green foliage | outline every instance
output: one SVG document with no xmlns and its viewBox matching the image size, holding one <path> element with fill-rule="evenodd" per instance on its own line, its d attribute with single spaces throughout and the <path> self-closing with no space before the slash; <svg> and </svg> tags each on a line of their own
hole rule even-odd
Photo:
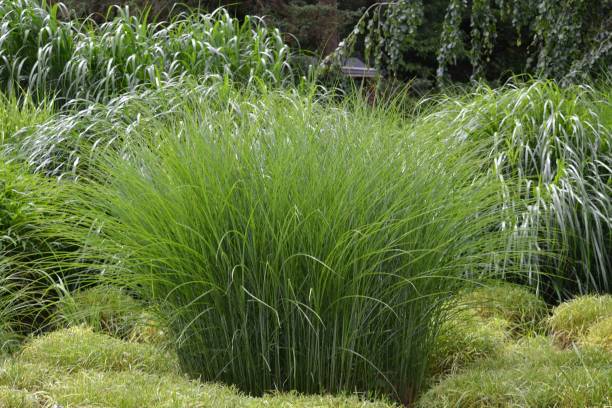
<svg viewBox="0 0 612 408">
<path fill-rule="evenodd" d="M 612 355 L 600 349 L 590 348 L 567 350 L 560 350 L 554 347 L 548 339 L 540 337 L 526 339 L 511 347 L 498 358 L 484 360 L 457 374 L 448 376 L 422 396 L 417 406 L 430 408 L 443 407 L 492 407 L 525 406 L 534 407 L 559 406 L 573 408 L 610 405 L 611 401 L 609 391 L 612 386 Z"/>
<path fill-rule="evenodd" d="M 0 165 L 0 304 L 0 318 L 6 331 L 27 332 L 43 323 L 46 314 L 45 303 L 52 298 L 53 286 L 63 275 L 59 260 L 55 255 L 57 251 L 68 251 L 71 247 L 69 242 L 46 232 L 46 226 L 53 222 L 47 207 L 60 204 L 61 185 L 37 175 L 32 175 L 22 166 L 2 161 Z"/>
<path fill-rule="evenodd" d="M 565 345 L 575 342 L 585 337 L 592 326 L 612 316 L 612 296 L 608 295 L 602 296 L 586 296 L 578 297 L 568 302 L 561 304 L 553 309 L 552 315 L 549 319 L 549 327 L 555 337 Z"/>
<path fill-rule="evenodd" d="M 612 186 L 610 182 L 612 163 L 612 118 L 606 96 L 608 84 L 602 92 L 586 87 L 574 87 L 562 88 L 551 82 L 536 81 L 525 85 L 509 86 L 494 90 L 483 87 L 462 97 L 453 96 L 437 98 L 438 104 L 429 113 L 418 118 L 415 133 L 431 133 L 440 137 L 462 140 L 477 140 L 489 143 L 490 150 L 485 153 L 489 163 L 482 170 L 504 180 L 510 180 L 510 184 L 501 191 L 503 205 L 523 207 L 522 214 L 512 223 L 518 237 L 531 234 L 537 234 L 534 251 L 525 254 L 521 262 L 529 275 L 527 282 L 550 297 L 565 298 L 578 293 L 601 292 L 605 293 L 611 291 L 610 270 L 612 263 Z"/>
<path fill-rule="evenodd" d="M 141 89 L 137 92 L 123 95 L 112 99 L 105 104 L 92 104 L 79 110 L 68 111 L 38 126 L 35 130 L 19 136 L 16 142 L 7 147 L 13 154 L 27 162 L 33 170 L 50 176 L 78 178 L 80 176 L 93 177 L 89 169 L 109 150 L 128 154 L 126 147 L 141 140 L 152 140 L 159 137 L 158 127 L 168 120 L 181 120 L 181 116 L 175 112 L 175 107 L 187 103 L 185 96 L 186 87 L 193 87 L 188 92 L 195 98 L 200 94 L 202 98 L 227 102 L 227 95 L 232 92 L 233 85 L 211 79 L 198 81 L 183 80 L 166 82 L 161 89 Z"/>
<path fill-rule="evenodd" d="M 35 104 L 27 97 L 23 100 L 19 101 L 14 97 L 8 97 L 0 93 L 0 160 L 4 160 L 5 152 L 5 144 L 9 144 L 15 142 L 14 137 L 20 130 L 40 124 L 52 116 L 53 111 L 49 104 L 43 101 L 39 104 Z"/>
<path fill-rule="evenodd" d="M 432 374 L 439 375 L 459 370 L 479 360 L 494 358 L 503 352 L 510 335 L 508 328 L 509 322 L 499 318 L 482 319 L 471 307 L 463 308 L 457 307 L 448 312 L 451 316 L 441 324 L 435 345 L 432 350 L 430 369 Z"/>
<path fill-rule="evenodd" d="M 99 371 L 120 371 L 137 370 L 149 373 L 175 373 L 178 369 L 176 358 L 150 345 L 126 342 L 98 333 L 87 327 L 75 327 L 58 331 L 35 339 L 24 346 L 19 354 L 20 361 L 35 364 L 42 364 L 59 369 L 63 368 L 92 369 Z"/>
<path fill-rule="evenodd" d="M 581 344 L 589 346 L 598 346 L 603 348 L 612 354 L 612 316 L 609 316 L 591 325 L 587 333 L 581 341 Z"/>
<path fill-rule="evenodd" d="M 502 282 L 492 281 L 489 286 L 468 289 L 449 303 L 448 317 L 440 326 L 430 365 L 432 373 L 437 375 L 460 371 L 477 361 L 498 358 L 509 345 L 512 338 L 540 329 L 540 324 L 547 312 L 546 303 L 527 288 Z"/>
<path fill-rule="evenodd" d="M 528 73 L 561 80 L 565 83 L 583 80 L 591 74 L 597 74 L 609 64 L 612 47 L 612 34 L 610 30 L 612 3 L 608 0 L 527 1 L 523 0 L 439 0 L 427 2 L 398 0 L 384 3 L 367 11 L 353 32 L 340 46 L 334 57 L 339 61 L 353 53 L 359 40 L 363 39 L 366 55 L 375 68 L 393 75 L 431 77 L 429 73 L 437 60 L 436 76 L 440 84 L 451 78 L 457 80 L 488 78 L 494 80 L 507 78 L 509 73 Z"/>
<path fill-rule="evenodd" d="M 262 81 L 268 83 L 280 83 L 287 80 L 289 72 L 288 60 L 289 51 L 277 29 L 268 29 L 260 18 L 247 16 L 241 21 L 231 17 L 225 9 L 219 9 L 210 14 L 179 14 L 167 23 L 158 24 L 148 21 L 146 12 L 138 17 L 130 14 L 129 8 L 117 9 L 117 17 L 98 26 L 90 20 L 80 23 L 58 19 L 59 5 L 41 7 L 35 0 L 18 0 L 0 3 L 0 18 L 2 34 L 0 38 L 0 85 L 13 93 L 23 89 L 40 98 L 49 94 L 62 103 L 76 98 L 103 102 L 115 95 L 143 84 L 155 87 L 162 81 L 186 75 L 200 76 L 211 75 L 227 76 L 237 81 Z"/>
<path fill-rule="evenodd" d="M 503 257 L 507 242 L 506 232 L 493 228 L 499 221 L 497 184 L 493 178 L 474 178 L 474 169 L 480 166 L 478 146 L 468 143 L 458 145 L 424 135 L 410 135 L 393 109 L 373 111 L 357 102 L 335 108 L 289 92 L 204 94 L 190 91 L 185 83 L 180 104 L 145 127 L 144 137 L 127 144 L 117 152 L 113 148 L 87 172 L 90 180 L 104 180 L 103 185 L 85 183 L 65 217 L 79 220 L 78 231 L 69 225 L 75 240 L 88 243 L 93 258 L 105 257 L 104 274 L 132 288 L 141 298 L 159 302 L 175 337 L 183 370 L 194 375 L 234 384 L 255 394 L 274 389 L 308 392 L 364 391 L 384 393 L 406 402 L 414 398 L 423 381 L 444 301 L 467 283 L 461 278 L 467 269 L 485 273 L 493 251 Z M 126 138 L 129 127 L 116 137 Z"/>
<path fill-rule="evenodd" d="M 60 300 L 52 318 L 53 326 L 58 327 L 70 327 L 84 324 L 98 332 L 105 333 L 118 338 L 128 339 L 133 333 L 140 320 L 143 320 L 144 307 L 121 289 L 100 285 L 92 288 L 80 290 L 74 293 L 66 293 Z"/>
<path fill-rule="evenodd" d="M 31 314 L 27 309 L 27 305 L 32 303 L 32 299 L 25 295 L 24 287 L 29 286 L 26 280 L 32 277 L 19 265 L 30 264 L 30 260 L 44 257 L 45 248 L 49 248 L 41 237 L 36 237 L 30 233 L 28 225 L 34 219 L 38 218 L 37 205 L 48 200 L 53 194 L 40 177 L 29 175 L 24 167 L 8 163 L 10 156 L 5 150 L 7 144 L 14 142 L 14 136 L 21 128 L 34 125 L 51 116 L 51 110 L 45 105 L 36 108 L 28 99 L 21 102 L 0 94 L 0 284 L 3 288 L 0 292 L 0 357 L 6 353 L 14 351 L 20 340 L 19 330 L 24 327 L 15 321 L 15 312 L 22 317 Z"/>
<path fill-rule="evenodd" d="M 535 294 L 527 287 L 498 282 L 492 282 L 491 286 L 484 286 L 470 291 L 461 297 L 460 302 L 465 305 L 476 311 L 479 316 L 485 319 L 502 319 L 507 322 L 511 329 L 516 332 L 521 333 L 540 329 L 542 321 L 548 312 L 547 306 L 544 300 Z"/>
<path fill-rule="evenodd" d="M 75 327 L 32 339 L 22 353 L 7 361 L 0 368 L 0 405 L 7 408 L 20 407 L 48 407 L 59 405 L 67 407 L 98 406 L 125 408 L 224 407 L 228 406 L 281 408 L 289 406 L 296 407 L 391 408 L 392 405 L 381 402 L 367 402 L 351 396 L 319 396 L 305 397 L 293 394 L 280 394 L 258 398 L 247 397 L 228 387 L 191 381 L 176 373 L 175 357 L 150 346 L 125 342 L 100 334 L 94 333 L 91 329 Z"/>
</svg>

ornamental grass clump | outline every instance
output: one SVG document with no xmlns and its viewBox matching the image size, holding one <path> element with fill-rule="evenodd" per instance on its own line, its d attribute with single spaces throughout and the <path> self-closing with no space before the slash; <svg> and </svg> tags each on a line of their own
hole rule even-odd
<svg viewBox="0 0 612 408">
<path fill-rule="evenodd" d="M 168 120 L 182 121 L 188 114 L 183 110 L 177 112 L 176 107 L 188 104 L 190 100 L 197 100 L 203 98 L 217 107 L 227 102 L 232 86 L 227 82 L 222 82 L 213 77 L 206 77 L 197 81 L 189 79 L 175 80 L 166 82 L 161 89 L 145 89 L 138 87 L 135 91 L 113 98 L 105 104 L 90 104 L 86 107 L 70 104 L 66 107 L 66 111 L 49 120 L 16 133 L 5 148 L 11 155 L 18 157 L 30 165 L 32 171 L 54 177 L 63 178 L 94 177 L 89 168 L 95 168 L 95 162 L 109 151 L 128 153 L 125 147 L 134 141 L 158 138 L 158 127 Z"/>
<path fill-rule="evenodd" d="M 231 16 L 227 10 L 220 8 L 210 14 L 180 13 L 167 22 L 159 23 L 149 20 L 147 13 L 132 15 L 127 7 L 114 9 L 115 17 L 101 24 L 89 19 L 82 21 L 64 21 L 59 16 L 71 14 L 59 4 L 49 5 L 32 0 L 0 1 L 0 89 L 19 94 L 23 89 L 37 99 L 52 97 L 60 105 L 76 99 L 104 102 L 117 95 L 141 85 L 157 87 L 164 81 L 177 77 L 214 75 L 225 76 L 237 81 L 276 84 L 291 80 L 289 49 L 278 30 L 266 26 L 262 19 L 252 16 L 245 17 L 242 21 Z"/>
<path fill-rule="evenodd" d="M 50 311 L 49 307 L 57 298 L 56 284 L 63 280 L 65 269 L 62 265 L 64 254 L 75 250 L 74 243 L 45 229 L 47 225 L 54 222 L 51 214 L 56 212 L 63 193 L 63 186 L 39 175 L 30 174 L 24 166 L 10 163 L 3 160 L 0 163 L 0 327 L 13 333 L 26 334 L 43 326 Z"/>
<path fill-rule="evenodd" d="M 182 369 L 193 376 L 233 384 L 247 392 L 258 395 L 271 390 L 295 390 L 306 393 L 353 392 L 388 395 L 405 403 L 413 402 L 425 380 L 430 352 L 451 295 L 469 284 L 466 273 L 491 274 L 491 256 L 506 257 L 509 232 L 495 228 L 508 209 L 500 209 L 498 181 L 474 173 L 482 166 L 479 143 L 460 144 L 413 134 L 394 108 L 372 110 L 353 100 L 339 106 L 328 100 L 323 103 L 287 91 L 256 93 L 232 91 L 220 99 L 217 94 L 204 95 L 185 91 L 183 101 L 140 139 L 133 138 L 120 151 L 109 149 L 90 169 L 72 203 L 64 208 L 69 229 L 87 249 L 93 265 L 103 269 L 102 277 L 129 288 L 142 299 L 158 304 L 175 342 Z"/>
<path fill-rule="evenodd" d="M 537 235 L 533 250 L 526 253 L 521 262 L 528 274 L 508 279 L 533 285 L 551 301 L 591 292 L 609 293 L 612 289 L 610 277 L 612 261 L 612 188 L 610 181 L 612 174 L 612 112 L 609 101 L 609 83 L 602 84 L 601 91 L 584 86 L 561 88 L 553 82 L 537 81 L 515 86 L 510 85 L 497 89 L 482 88 L 462 97 L 452 96 L 445 99 L 420 119 L 419 131 L 470 141 L 478 140 L 489 144 L 489 150 L 483 154 L 489 161 L 483 170 L 502 180 L 509 179 L 513 183 L 501 190 L 504 205 L 524 208 L 512 225 L 527 227 L 518 231 Z"/>
</svg>

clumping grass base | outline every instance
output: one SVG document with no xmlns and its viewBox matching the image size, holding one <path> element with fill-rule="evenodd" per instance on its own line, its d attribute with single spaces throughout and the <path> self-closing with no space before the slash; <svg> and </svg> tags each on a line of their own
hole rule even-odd
<svg viewBox="0 0 612 408">
<path fill-rule="evenodd" d="M 89 180 L 74 197 L 65 219 L 79 219 L 77 232 L 71 223 L 64 233 L 88 245 L 94 268 L 103 267 L 107 277 L 134 290 L 143 299 L 160 305 L 176 342 L 182 369 L 196 377 L 229 383 L 257 396 L 271 390 L 295 390 L 308 393 L 358 391 L 392 396 L 405 403 L 413 401 L 425 380 L 429 355 L 446 300 L 466 285 L 466 271 L 492 275 L 492 254 L 504 259 L 510 231 L 497 228 L 499 220 L 512 210 L 498 206 L 498 180 L 474 172 L 480 165 L 479 144 L 413 134 L 393 106 L 373 110 L 361 101 L 349 99 L 335 109 L 330 100 L 314 101 L 297 93 L 239 91 L 222 87 L 209 95 L 185 90 L 181 101 L 155 123 L 144 124 L 144 139 L 129 138 L 129 128 L 117 130 L 120 149 L 110 149 L 88 169 Z M 96 127 L 86 140 L 95 140 Z"/>
</svg>

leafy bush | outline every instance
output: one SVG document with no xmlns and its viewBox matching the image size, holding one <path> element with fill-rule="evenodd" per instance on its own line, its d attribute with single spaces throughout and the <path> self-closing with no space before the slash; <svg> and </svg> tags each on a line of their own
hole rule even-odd
<svg viewBox="0 0 612 408">
<path fill-rule="evenodd" d="M 90 19 L 82 23 L 61 21 L 58 17 L 60 5 L 41 6 L 35 0 L 18 0 L 0 3 L 0 85 L 14 93 L 24 88 L 37 97 L 57 96 L 57 101 L 64 102 L 74 99 L 105 101 L 113 96 L 142 84 L 158 86 L 161 81 L 186 75 L 200 76 L 213 75 L 227 76 L 237 81 L 262 81 L 268 83 L 279 83 L 287 78 L 289 49 L 284 43 L 278 30 L 270 29 L 257 17 L 245 17 L 242 22 L 230 16 L 224 8 L 209 14 L 180 14 L 165 24 L 156 24 L 148 21 L 145 14 L 139 17 L 130 15 L 128 8 L 118 10 L 115 18 L 98 26 Z"/>
<path fill-rule="evenodd" d="M 603 296 L 582 296 L 560 305 L 553 309 L 552 315 L 549 319 L 549 326 L 554 336 L 566 345 L 570 343 L 575 342 L 584 337 L 592 326 L 601 321 L 612 316 L 612 296 L 607 295 Z"/>
<path fill-rule="evenodd" d="M 561 88 L 552 82 L 539 81 L 519 86 L 508 86 L 495 90 L 482 88 L 463 97 L 452 96 L 444 99 L 421 118 L 415 132 L 432 133 L 461 140 L 478 140 L 489 143 L 490 149 L 486 155 L 490 163 L 482 169 L 502 179 L 509 179 L 512 183 L 501 191 L 504 205 L 523 206 L 522 215 L 513 223 L 518 235 L 537 234 L 533 249 L 522 258 L 523 269 L 529 272 L 528 279 L 508 277 L 513 280 L 531 284 L 547 295 L 549 299 L 570 297 L 578 293 L 600 292 L 605 293 L 612 291 L 610 278 L 612 259 L 612 187 L 609 182 L 612 168 L 612 114 L 607 97 L 610 85 L 606 84 L 602 92 L 586 87 Z"/>
<path fill-rule="evenodd" d="M 448 376 L 422 396 L 418 406 L 430 408 L 441 407 L 495 407 L 518 406 L 543 407 L 547 406 L 580 407 L 609 405 L 611 401 L 609 390 L 612 386 L 612 355 L 598 348 L 589 348 L 569 350 L 560 350 L 554 347 L 549 339 L 538 337 L 527 339 L 510 348 L 501 357 L 482 361 L 458 374 Z"/>
<path fill-rule="evenodd" d="M 506 320 L 514 331 L 521 333 L 532 330 L 537 330 L 540 326 L 540 324 L 548 312 L 547 306 L 543 299 L 535 294 L 527 287 L 499 282 L 491 282 L 491 284 L 471 290 L 463 296 L 461 298 L 460 302 L 471 309 L 476 311 L 479 316 L 485 319 L 496 318 Z"/>
<path fill-rule="evenodd" d="M 501 256 L 507 245 L 507 232 L 493 228 L 499 221 L 498 186 L 493 178 L 474 179 L 474 169 L 481 166 L 477 144 L 457 145 L 429 137 L 411 136 L 392 109 L 373 111 L 358 103 L 335 108 L 289 92 L 230 94 L 224 98 L 185 92 L 182 103 L 144 132 L 145 136 L 100 160 L 89 171 L 89 179 L 106 181 L 83 186 L 70 212 L 83 228 L 74 232 L 76 240 L 89 243 L 92 254 L 106 257 L 105 274 L 130 287 L 143 298 L 160 302 L 174 335 L 182 368 L 192 375 L 224 381 L 256 395 L 272 389 L 314 392 L 358 391 L 387 393 L 406 403 L 414 398 L 423 381 L 438 322 L 443 318 L 443 305 L 455 291 L 466 285 L 463 275 L 468 270 L 486 272 L 493 252 Z"/>
</svg>

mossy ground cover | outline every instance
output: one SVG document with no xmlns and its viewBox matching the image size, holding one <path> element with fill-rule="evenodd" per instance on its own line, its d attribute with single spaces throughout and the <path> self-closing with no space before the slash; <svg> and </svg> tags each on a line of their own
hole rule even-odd
<svg viewBox="0 0 612 408">
<path fill-rule="evenodd" d="M 607 343 L 588 343 L 583 340 L 596 332 L 599 338 L 609 338 L 612 333 L 606 322 L 610 319 L 585 310 L 585 304 L 605 304 L 607 296 L 578 298 L 545 313 L 552 317 L 543 320 L 534 331 L 516 332 L 509 320 L 501 317 L 514 314 L 500 306 L 500 302 L 490 303 L 494 314 L 482 314 L 483 302 L 478 305 L 464 303 L 443 328 L 432 363 L 437 374 L 418 402 L 419 407 L 571 407 L 604 406 L 611 403 L 609 391 L 612 387 L 612 354 Z M 327 395 L 304 396 L 293 393 L 271 394 L 256 398 L 245 395 L 233 387 L 190 379 L 181 374 L 175 353 L 156 344 L 117 338 L 117 332 L 98 325 L 93 328 L 73 321 L 70 327 L 32 338 L 17 352 L 5 359 L 0 368 L 0 407 L 51 407 L 55 404 L 65 407 L 276 407 L 397 407 L 392 402 L 378 400 L 364 400 L 362 395 L 331 396 Z M 574 318 L 583 313 L 584 330 L 579 340 L 569 345 L 560 345 L 550 325 L 560 313 L 567 314 L 571 308 Z M 493 286 L 462 295 L 460 300 L 489 298 L 500 290 Z M 542 310 L 536 308 L 520 317 L 542 317 Z M 525 290 L 521 296 L 537 303 L 538 297 Z M 76 307 L 82 300 L 87 305 L 90 295 L 75 297 Z"/>
<path fill-rule="evenodd" d="M 179 373 L 175 356 L 151 345 L 124 341 L 96 332 L 84 326 L 77 326 L 51 333 L 31 340 L 13 358 L 6 360 L 0 369 L 0 406 L 8 408 L 25 407 L 50 407 L 56 404 L 65 407 L 101 406 L 108 407 L 274 407 L 393 407 L 391 403 L 362 401 L 356 396 L 300 396 L 296 394 L 267 395 L 261 398 L 248 397 L 231 387 L 188 379 Z"/>
<path fill-rule="evenodd" d="M 447 330 L 440 336 L 436 369 L 438 374 L 431 387 L 419 400 L 419 407 L 583 407 L 605 406 L 612 403 L 612 350 L 610 341 L 612 337 L 610 296 L 583 296 L 564 303 L 549 311 L 540 307 L 523 307 L 523 313 L 516 314 L 516 305 L 538 305 L 538 297 L 526 290 L 503 285 L 478 289 L 462 296 L 462 301 L 480 299 L 478 303 L 469 303 L 456 314 L 457 318 L 447 321 Z M 516 321 L 529 321 L 530 331 L 516 331 Z M 522 301 L 515 303 L 508 301 L 513 297 Z M 514 295 L 504 297 L 503 291 Z"/>
</svg>

